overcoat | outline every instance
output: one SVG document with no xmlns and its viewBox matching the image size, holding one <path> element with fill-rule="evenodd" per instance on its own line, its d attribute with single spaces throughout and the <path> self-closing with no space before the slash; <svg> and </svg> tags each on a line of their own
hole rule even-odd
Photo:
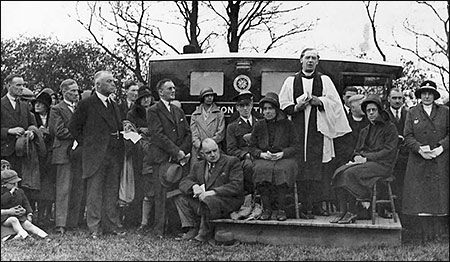
<svg viewBox="0 0 450 262">
<path fill-rule="evenodd" d="M 211 106 L 210 113 L 206 119 L 204 119 L 204 115 L 202 113 L 204 106 L 204 104 L 202 104 L 196 108 L 191 117 L 190 127 L 192 134 L 192 142 L 195 149 L 197 149 L 200 147 L 200 143 L 206 138 L 212 138 L 218 145 L 224 139 L 225 135 L 225 118 L 223 113 L 214 102 Z"/>
<path fill-rule="evenodd" d="M 205 198 L 205 202 L 210 211 L 211 219 L 222 218 L 228 217 L 229 213 L 238 210 L 244 201 L 243 182 L 243 172 L 239 160 L 233 156 L 229 156 L 225 154 L 221 154 L 220 158 L 215 164 L 210 177 L 206 184 L 205 181 L 205 170 L 207 166 L 206 160 L 200 160 L 194 164 L 189 174 L 180 181 L 179 187 L 180 191 L 192 197 L 193 193 L 192 187 L 196 184 L 200 185 L 205 183 L 205 191 L 214 190 L 217 195 Z"/>
<path fill-rule="evenodd" d="M 374 124 L 370 124 L 361 130 L 355 150 L 352 159 L 357 155 L 367 158 L 367 162 L 360 164 L 345 166 L 343 171 L 341 167 L 336 170 L 333 176 L 333 188 L 344 188 L 357 198 L 365 198 L 370 196 L 370 191 L 373 185 L 381 178 L 390 176 L 396 161 L 398 138 L 398 134 L 395 125 L 389 119 L 386 112 L 382 111 L 381 116 L 376 120 Z"/>
<path fill-rule="evenodd" d="M 404 131 L 405 143 L 410 150 L 404 183 L 403 200 L 402 205 L 404 214 L 413 215 L 418 215 L 419 213 L 440 214 L 448 214 L 449 210 L 449 108 L 442 105 L 433 104 L 430 117 L 424 110 L 422 104 L 418 104 L 417 106 L 410 108 L 407 114 Z M 418 152 L 420 146 L 429 145 L 431 149 L 435 148 L 441 145 L 444 150 L 442 154 L 431 160 L 425 160 Z"/>
<path fill-rule="evenodd" d="M 115 102 L 112 103 L 113 110 L 115 111 L 115 115 L 110 112 L 104 105 L 95 92 L 93 95 L 79 101 L 78 105 L 69 123 L 69 131 L 82 147 L 82 162 L 83 178 L 87 178 L 93 175 L 99 168 L 106 154 L 111 154 L 111 152 L 107 152 L 108 145 L 112 139 L 117 139 L 112 133 L 123 130 L 121 121 L 119 108 Z M 121 152 L 116 156 L 118 162 L 122 163 L 123 159 L 124 147 L 123 138 L 119 138 L 117 152 Z"/>
<path fill-rule="evenodd" d="M 285 183 L 290 187 L 294 184 L 298 171 L 298 166 L 296 158 L 301 150 L 299 141 L 295 131 L 295 127 L 291 120 L 287 119 L 283 112 L 279 111 L 275 121 L 271 123 L 274 127 L 273 134 L 270 135 L 268 125 L 270 125 L 266 119 L 259 121 L 255 124 L 250 141 L 250 153 L 254 159 L 255 169 L 254 180 L 255 184 L 266 181 L 278 185 Z M 276 161 L 261 159 L 260 154 L 268 151 L 272 153 L 282 152 L 284 153 L 283 158 Z M 273 135 L 274 139 L 271 145 L 268 138 Z"/>
</svg>

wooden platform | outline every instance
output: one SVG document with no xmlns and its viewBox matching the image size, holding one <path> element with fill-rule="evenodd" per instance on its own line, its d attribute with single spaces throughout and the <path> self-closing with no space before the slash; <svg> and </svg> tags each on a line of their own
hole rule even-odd
<svg viewBox="0 0 450 262">
<path fill-rule="evenodd" d="M 392 246 L 401 245 L 401 232 L 402 228 L 399 218 L 395 224 L 393 219 L 385 219 L 377 216 L 375 225 L 372 225 L 371 220 L 358 220 L 352 224 L 342 224 L 328 223 L 335 215 L 327 216 L 316 216 L 316 219 L 309 220 L 303 219 L 289 219 L 285 221 L 279 221 L 271 220 L 267 221 L 255 220 L 248 221 L 227 219 L 220 219 L 212 221 L 215 225 L 217 230 L 227 230 L 232 232 L 237 240 L 250 243 L 255 242 L 265 243 L 277 245 L 309 245 L 340 246 L 355 247 L 367 245 L 379 245 L 384 244 Z"/>
</svg>

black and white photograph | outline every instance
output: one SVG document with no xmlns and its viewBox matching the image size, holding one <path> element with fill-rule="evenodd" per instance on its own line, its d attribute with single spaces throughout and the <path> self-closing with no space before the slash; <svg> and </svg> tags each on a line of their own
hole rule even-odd
<svg viewBox="0 0 450 262">
<path fill-rule="evenodd" d="M 446 1 L 1 1 L 1 261 L 10 261 L 318 261 L 449 261 L 449 124 L 450 4 Z"/>
</svg>

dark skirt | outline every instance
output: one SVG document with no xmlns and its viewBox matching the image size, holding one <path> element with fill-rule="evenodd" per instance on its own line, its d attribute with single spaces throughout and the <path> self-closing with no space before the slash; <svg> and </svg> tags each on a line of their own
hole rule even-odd
<svg viewBox="0 0 450 262">
<path fill-rule="evenodd" d="M 254 162 L 254 167 L 255 171 L 254 176 L 254 180 L 255 184 L 266 182 L 271 183 L 275 185 L 281 185 L 285 183 L 290 187 L 293 187 L 298 171 L 298 165 L 295 159 L 289 158 L 285 159 L 281 159 L 276 161 L 267 160 L 263 159 L 256 159 Z"/>
<path fill-rule="evenodd" d="M 368 198 L 371 194 L 371 190 L 373 186 L 379 179 L 389 177 L 392 173 L 392 168 L 384 166 L 375 162 L 368 162 L 361 164 L 357 164 L 350 166 L 344 170 L 335 174 L 332 187 L 334 189 L 339 188 L 343 188 L 350 192 L 354 197 L 359 198 Z"/>
</svg>

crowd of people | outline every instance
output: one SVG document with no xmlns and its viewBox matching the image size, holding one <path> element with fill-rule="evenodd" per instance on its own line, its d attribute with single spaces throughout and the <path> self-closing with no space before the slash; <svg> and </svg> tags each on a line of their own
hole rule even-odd
<svg viewBox="0 0 450 262">
<path fill-rule="evenodd" d="M 24 97 L 25 80 L 17 73 L 5 78 L 6 93 L 1 97 L 1 155 L 2 161 L 1 184 L 2 240 L 30 238 L 31 233 L 47 240 L 49 236 L 39 227 L 52 225 L 59 234 L 85 226 L 94 240 L 105 234 L 122 235 L 127 233 L 124 225 L 136 225 L 138 234 L 149 232 L 161 238 L 170 232 L 178 234 L 180 240 L 208 241 L 214 237 L 214 228 L 210 221 L 219 218 L 230 218 L 230 214 L 246 210 L 234 218 L 250 216 L 255 219 L 285 221 L 293 204 L 297 206 L 300 219 L 313 219 L 317 216 L 331 216 L 330 223 L 349 224 L 363 218 L 356 206 L 356 200 L 370 196 L 373 185 L 386 176 L 395 175 L 393 187 L 397 197 L 396 204 L 401 220 L 407 216 L 419 219 L 424 241 L 441 238 L 444 233 L 448 234 L 449 180 L 449 108 L 434 102 L 441 96 L 434 81 L 426 80 L 414 93 L 420 102 L 406 109 L 404 93 L 395 87 L 389 90 L 387 104 L 383 104 L 378 94 L 362 94 L 354 87 L 347 87 L 340 96 L 330 77 L 315 70 L 320 61 L 318 51 L 307 47 L 300 55 L 301 71 L 285 80 L 279 93 L 268 92 L 259 102 L 260 112 L 253 109 L 254 97 L 249 90 L 235 95 L 236 112 L 226 125 L 224 114 L 216 104 L 217 95 L 212 87 L 201 89 L 198 105 L 189 122 L 180 104 L 175 103 L 175 82 L 165 77 L 157 83 L 158 102 L 149 89 L 132 81 L 125 82 L 126 99 L 120 103 L 115 99 L 116 81 L 111 71 L 99 71 L 94 76 L 94 88 L 87 94 L 82 92 L 74 79 L 62 80 L 59 89 L 61 100 L 50 90 L 43 90 L 33 99 Z M 298 192 L 300 205 L 289 202 L 294 186 Z M 394 215 L 389 208 L 379 208 L 379 215 L 386 217 Z M 250 214 L 256 201 L 261 211 L 257 214 Z M 130 132 L 138 136 L 136 140 L 130 139 Z M 129 185 L 124 177 L 133 179 Z"/>
</svg>

